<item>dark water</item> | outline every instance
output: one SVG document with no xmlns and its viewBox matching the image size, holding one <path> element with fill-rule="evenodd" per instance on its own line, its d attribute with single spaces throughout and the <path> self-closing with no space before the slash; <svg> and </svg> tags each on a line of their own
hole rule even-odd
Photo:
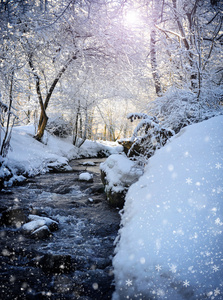
<svg viewBox="0 0 223 300">
<path fill-rule="evenodd" d="M 54 232 L 52 236 L 44 240 L 34 240 L 27 237 L 18 229 L 8 226 L 1 227 L 0 235 L 1 239 L 0 246 L 0 299 L 111 299 L 114 288 L 112 266 L 111 262 L 114 250 L 114 241 L 117 235 L 120 219 L 118 211 L 109 207 L 107 203 L 100 178 L 99 165 L 102 159 L 82 159 L 69 162 L 74 171 L 67 173 L 50 173 L 29 179 L 21 186 L 12 188 L 10 192 L 0 194 L 0 206 L 2 211 L 7 207 L 17 206 L 28 211 L 35 211 L 38 215 L 47 216 L 59 222 L 59 230 Z M 93 183 L 81 182 L 77 178 L 82 171 L 93 173 Z M 82 166 L 85 161 L 95 162 L 96 166 Z M 63 262 L 66 267 L 62 270 L 56 266 Z"/>
</svg>

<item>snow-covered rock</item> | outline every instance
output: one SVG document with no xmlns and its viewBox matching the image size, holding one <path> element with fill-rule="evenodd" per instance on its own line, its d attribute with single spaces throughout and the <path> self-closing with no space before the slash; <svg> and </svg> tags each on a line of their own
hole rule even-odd
<svg viewBox="0 0 223 300">
<path fill-rule="evenodd" d="M 79 175 L 79 180 L 82 181 L 92 182 L 93 180 L 93 174 L 91 174 L 88 172 L 84 172 Z"/>
<path fill-rule="evenodd" d="M 68 164 L 68 160 L 65 158 L 61 157 L 61 158 L 55 161 L 51 162 L 48 163 L 48 167 L 49 171 L 53 171 L 55 172 L 59 171 L 61 172 L 72 171 L 72 169 Z"/>
<path fill-rule="evenodd" d="M 94 141 L 86 140 L 83 144 L 79 149 L 79 156 L 82 157 L 106 157 L 112 154 L 115 154 L 120 153 L 123 151 L 123 147 L 116 142 L 111 142 L 105 141 L 99 140 L 101 141 Z"/>
<path fill-rule="evenodd" d="M 124 203 L 124 198 L 127 191 L 130 185 L 137 181 L 139 177 L 143 174 L 142 168 L 136 165 L 136 163 L 127 158 L 125 155 L 117 154 L 113 154 L 107 158 L 105 162 L 100 164 L 100 168 L 102 176 L 102 180 L 105 186 L 105 191 L 107 195 L 108 200 L 111 205 L 114 206 L 122 207 Z"/>
<path fill-rule="evenodd" d="M 168 143 L 151 157 L 144 173 L 135 184 L 131 186 L 127 194 L 121 223 L 120 236 L 116 248 L 116 254 L 113 260 L 116 287 L 116 291 L 113 296 L 113 300 L 132 299 L 166 299 L 170 300 L 195 299 L 223 299 L 223 191 L 223 116 L 219 116 L 197 124 L 186 127 Z"/>
<path fill-rule="evenodd" d="M 25 224 L 22 226 L 23 232 L 33 238 L 46 238 L 50 236 L 51 232 L 58 230 L 59 225 L 58 222 L 55 221 L 47 217 L 44 217 L 36 215 L 31 215 L 31 214 L 28 216 L 29 222 Z"/>
<path fill-rule="evenodd" d="M 86 166 L 95 166 L 96 164 L 92 161 L 88 161 L 86 162 L 85 162 L 81 165 Z"/>
</svg>

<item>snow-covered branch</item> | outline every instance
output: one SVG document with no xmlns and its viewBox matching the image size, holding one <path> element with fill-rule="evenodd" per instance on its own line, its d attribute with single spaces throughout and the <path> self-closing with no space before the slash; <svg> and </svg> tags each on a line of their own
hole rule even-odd
<svg viewBox="0 0 223 300">
<path fill-rule="evenodd" d="M 132 122 L 134 118 L 135 119 L 141 119 L 141 120 L 136 127 L 131 138 L 129 142 L 130 142 L 131 147 L 130 147 L 127 155 L 130 157 L 136 155 L 142 155 L 148 158 L 153 155 L 155 151 L 165 145 L 165 144 L 170 137 L 174 135 L 174 131 L 160 126 L 157 118 L 143 113 L 134 113 L 128 115 L 128 120 L 129 118 Z"/>
</svg>

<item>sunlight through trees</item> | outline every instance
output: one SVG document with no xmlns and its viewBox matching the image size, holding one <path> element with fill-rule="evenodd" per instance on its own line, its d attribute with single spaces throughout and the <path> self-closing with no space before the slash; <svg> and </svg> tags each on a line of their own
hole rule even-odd
<svg viewBox="0 0 223 300">
<path fill-rule="evenodd" d="M 206 0 L 195 1 L 157 0 L 117 1 L 113 2 L 105 0 L 99 1 L 24 1 L 0 2 L 0 14 L 2 22 L 0 36 L 1 44 L 0 49 L 1 69 L 0 73 L 1 93 L 2 136 L 6 135 L 7 118 L 3 117 L 5 107 L 9 107 L 11 102 L 10 123 L 23 124 L 35 122 L 37 126 L 36 138 L 40 141 L 49 118 L 59 114 L 69 121 L 75 132 L 85 132 L 84 136 L 91 137 L 95 131 L 102 137 L 104 129 L 115 128 L 116 133 L 109 135 L 111 139 L 126 137 L 127 131 L 126 116 L 126 100 L 130 103 L 128 112 L 147 112 L 147 105 L 157 97 L 163 96 L 171 86 L 193 92 L 202 107 L 204 103 L 210 106 L 218 106 L 222 98 L 223 70 L 221 66 L 222 58 L 222 16 L 220 3 Z M 108 122 L 105 102 L 115 109 L 118 103 L 120 114 Z M 16 115 L 16 121 L 12 116 L 12 109 Z M 110 115 L 115 115 L 115 111 L 110 110 Z M 77 130 L 77 117 L 79 121 Z"/>
</svg>

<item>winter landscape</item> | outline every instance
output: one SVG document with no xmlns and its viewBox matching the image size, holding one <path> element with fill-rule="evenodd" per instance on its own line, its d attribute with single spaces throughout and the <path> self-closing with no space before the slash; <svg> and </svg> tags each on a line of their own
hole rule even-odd
<svg viewBox="0 0 223 300">
<path fill-rule="evenodd" d="M 132 1 L 82 0 L 45 0 L 21 1 L 13 0 L 0 2 L 0 123 L 0 299 L 10 300 L 67 299 L 98 300 L 151 299 L 184 300 L 223 299 L 223 73 L 222 62 L 223 28 L 222 1 L 218 0 L 142 0 Z"/>
</svg>

